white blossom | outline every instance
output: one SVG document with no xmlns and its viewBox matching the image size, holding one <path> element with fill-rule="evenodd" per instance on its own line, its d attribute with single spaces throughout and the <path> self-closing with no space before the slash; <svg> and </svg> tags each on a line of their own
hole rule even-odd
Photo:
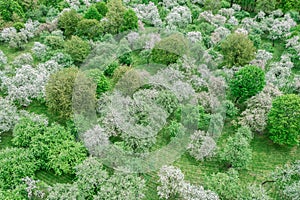
<svg viewBox="0 0 300 200">
<path fill-rule="evenodd" d="M 237 4 L 233 4 L 232 7 L 235 11 L 240 11 L 241 10 L 241 6 Z"/>
<path fill-rule="evenodd" d="M 45 45 L 39 42 L 34 42 L 34 45 L 31 51 L 32 51 L 33 55 L 37 58 L 41 60 L 46 56 L 48 49 L 47 45 Z"/>
<path fill-rule="evenodd" d="M 201 32 L 197 31 L 191 31 L 193 32 L 188 32 L 187 34 L 187 38 L 188 38 L 190 42 L 194 43 L 198 42 L 202 40 L 202 36 Z"/>
<path fill-rule="evenodd" d="M 232 16 L 228 19 L 227 23 L 231 24 L 232 25 L 237 26 L 239 23 L 238 19 L 237 19 L 233 16 Z"/>
<path fill-rule="evenodd" d="M 154 3 L 150 1 L 148 5 L 142 4 L 137 4 L 133 9 L 136 13 L 137 17 L 144 22 L 155 26 L 158 27 L 159 27 L 162 25 L 162 21 L 159 14 L 158 9 Z"/>
<path fill-rule="evenodd" d="M 14 125 L 16 124 L 19 119 L 19 115 L 17 111 L 17 108 L 7 99 L 0 97 L 0 119 L 1 117 L 0 124 L 0 133 L 5 132 L 6 132 L 13 129 Z"/>
<path fill-rule="evenodd" d="M 228 28 L 222 27 L 217 27 L 219 28 L 215 29 L 211 36 L 211 41 L 213 44 L 214 45 L 216 44 L 225 38 L 231 33 L 230 30 L 226 29 Z"/>
<path fill-rule="evenodd" d="M 236 11 L 232 8 L 222 8 L 219 10 L 219 14 L 220 14 L 228 18 L 233 16 L 235 12 Z"/>
<path fill-rule="evenodd" d="M 31 54 L 29 53 L 24 53 L 22 54 L 18 55 L 20 56 L 15 57 L 14 62 L 13 60 L 12 65 L 18 68 L 23 66 L 24 65 L 31 65 L 33 62 L 33 58 Z"/>
<path fill-rule="evenodd" d="M 167 16 L 166 18 L 167 26 L 170 29 L 176 29 L 176 27 L 183 28 L 190 23 L 191 23 L 192 19 L 191 12 L 189 8 L 185 6 L 176 6 L 178 7 L 174 7 Z"/>
<path fill-rule="evenodd" d="M 203 160 L 204 158 L 208 158 L 213 156 L 215 155 L 216 143 L 212 137 L 208 136 L 205 132 L 201 131 L 195 131 L 191 136 L 190 138 L 191 140 L 187 148 L 190 154 L 197 160 Z"/>
<path fill-rule="evenodd" d="M 265 67 L 268 61 L 272 59 L 273 57 L 272 53 L 268 52 L 265 50 L 258 50 L 256 54 L 256 58 L 252 61 L 251 60 L 250 64 L 258 66 L 262 68 L 263 69 L 265 69 Z"/>
</svg>

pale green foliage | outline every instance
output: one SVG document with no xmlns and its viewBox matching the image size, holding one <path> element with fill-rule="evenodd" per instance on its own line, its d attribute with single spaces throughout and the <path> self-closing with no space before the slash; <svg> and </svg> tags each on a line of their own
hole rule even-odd
<svg viewBox="0 0 300 200">
<path fill-rule="evenodd" d="M 84 59 L 88 56 L 90 52 L 90 48 L 89 43 L 83 40 L 77 36 L 72 36 L 71 39 L 66 41 L 64 45 L 64 49 L 67 54 L 69 54 L 76 63 L 80 63 L 84 61 Z"/>
<path fill-rule="evenodd" d="M 250 142 L 252 138 L 251 132 L 249 128 L 241 127 L 234 136 L 229 137 L 225 143 L 225 146 L 221 149 L 219 153 L 219 157 L 221 161 L 222 162 L 230 167 L 241 168 L 246 168 L 252 158 L 252 150 L 250 146 Z"/>
</svg>

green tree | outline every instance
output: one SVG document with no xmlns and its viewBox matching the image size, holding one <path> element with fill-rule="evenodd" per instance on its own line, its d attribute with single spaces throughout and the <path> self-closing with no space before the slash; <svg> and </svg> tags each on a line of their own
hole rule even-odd
<svg viewBox="0 0 300 200">
<path fill-rule="evenodd" d="M 102 34 L 103 32 L 103 28 L 102 26 L 97 20 L 93 19 L 84 19 L 79 22 L 76 30 L 76 34 L 80 37 L 86 39 L 95 39 L 99 38 Z"/>
<path fill-rule="evenodd" d="M 221 44 L 221 50 L 224 56 L 225 63 L 229 65 L 229 67 L 236 66 L 242 66 L 249 63 L 255 56 L 255 51 L 256 51 L 252 41 L 247 37 L 249 36 L 242 34 L 234 33 L 227 36 L 227 37 Z"/>
<path fill-rule="evenodd" d="M 278 3 L 278 7 L 282 9 L 284 12 L 288 12 L 288 11 L 292 10 L 296 11 L 300 13 L 300 1 L 298 0 L 282 0 Z"/>
<path fill-rule="evenodd" d="M 126 8 L 123 6 L 122 1 L 123 0 L 110 0 L 107 5 L 108 9 L 108 11 L 106 15 L 107 20 L 105 21 L 104 25 L 106 32 L 108 32 L 112 34 L 115 34 L 120 32 L 123 24 L 124 22 L 124 15 L 126 11 Z"/>
<path fill-rule="evenodd" d="M 72 36 L 71 39 L 66 41 L 64 45 L 64 49 L 66 53 L 70 55 L 75 62 L 75 63 L 79 63 L 83 62 L 90 52 L 90 48 L 89 43 L 83 40 L 77 36 Z"/>
<path fill-rule="evenodd" d="M 65 12 L 58 18 L 58 27 L 62 30 L 63 30 L 65 35 L 68 37 L 69 37 L 75 33 L 78 23 L 81 21 L 82 17 L 78 14 L 77 14 L 76 10 L 72 9 L 72 10 Z"/>
<path fill-rule="evenodd" d="M 220 161 L 227 165 L 228 167 L 245 168 L 247 167 L 252 158 L 252 151 L 250 145 L 251 138 L 247 137 L 249 136 L 248 132 L 243 129 L 239 129 L 236 134 L 232 137 L 229 137 L 226 142 L 224 147 L 223 147 L 219 153 L 219 155 Z"/>
<path fill-rule="evenodd" d="M 13 144 L 19 147 L 29 147 L 30 144 L 33 137 L 39 134 L 45 130 L 46 126 L 46 125 L 42 123 L 37 121 L 33 121 L 32 119 L 28 118 L 22 118 L 15 126 L 13 130 L 13 136 L 14 136 L 12 140 Z"/>
<path fill-rule="evenodd" d="M 72 68 L 67 68 L 60 71 L 50 76 L 50 78 L 46 86 L 46 103 L 50 111 L 58 116 L 59 119 L 63 120 L 63 121 L 73 117 L 73 113 L 72 108 L 77 105 L 78 106 L 84 106 L 82 107 L 94 105 L 95 101 L 95 88 L 92 82 L 82 73 L 75 67 L 70 67 Z"/>
<path fill-rule="evenodd" d="M 0 13 L 3 19 L 7 21 L 8 21 L 12 20 L 13 14 L 17 14 L 20 17 L 24 17 L 24 12 L 22 8 L 18 2 L 19 1 L 13 0 L 0 0 Z"/>
<path fill-rule="evenodd" d="M 127 10 L 124 14 L 124 20 L 121 30 L 122 31 L 132 30 L 137 28 L 138 26 L 138 17 L 137 17 L 135 12 L 131 9 Z"/>
<path fill-rule="evenodd" d="M 231 94 L 233 98 L 237 101 L 242 102 L 260 92 L 264 87 L 266 83 L 265 79 L 265 75 L 264 71 L 260 68 L 255 66 L 246 66 L 235 73 L 232 79 L 230 80 L 229 85 Z"/>
<path fill-rule="evenodd" d="M 289 145 L 291 146 L 299 144 L 300 136 L 300 96 L 293 94 L 287 94 L 289 95 L 278 96 L 272 103 L 272 107 L 268 115 L 268 124 L 269 136 L 271 140 L 275 143 L 282 145 Z"/>
<path fill-rule="evenodd" d="M 256 10 L 257 12 L 262 11 L 268 14 L 270 14 L 274 9 L 275 11 L 276 4 L 276 0 L 257 0 L 256 5 Z"/>
<path fill-rule="evenodd" d="M 22 183 L 22 178 L 26 177 L 27 176 L 33 176 L 37 168 L 36 162 L 34 157 L 30 150 L 19 148 L 8 148 L 0 151 L 0 188 L 3 189 L 10 189 L 21 183 Z"/>
<path fill-rule="evenodd" d="M 152 50 L 151 55 L 151 56 L 153 62 L 167 65 L 178 62 L 176 61 L 185 54 L 188 48 L 188 46 L 187 42 L 184 37 L 180 34 L 173 34 L 163 39 L 159 42 L 158 42 Z"/>
<path fill-rule="evenodd" d="M 102 15 L 100 14 L 95 6 L 91 6 L 91 8 L 90 6 L 84 14 L 84 18 L 89 19 L 93 19 L 100 20 L 102 19 Z"/>
<path fill-rule="evenodd" d="M 103 16 L 107 16 L 106 15 L 108 11 L 108 9 L 105 3 L 106 2 L 97 2 L 95 5 L 95 6 L 100 14 Z"/>
</svg>

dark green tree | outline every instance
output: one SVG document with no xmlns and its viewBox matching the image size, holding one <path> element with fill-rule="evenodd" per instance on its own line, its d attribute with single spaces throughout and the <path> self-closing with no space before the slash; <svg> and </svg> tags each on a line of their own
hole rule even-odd
<svg viewBox="0 0 300 200">
<path fill-rule="evenodd" d="M 77 14 L 76 10 L 72 9 L 72 10 L 65 12 L 59 17 L 58 22 L 58 27 L 62 30 L 63 30 L 65 35 L 68 37 L 69 37 L 74 34 L 75 34 L 76 29 L 79 22 L 81 21 L 82 17 L 78 14 Z"/>
<path fill-rule="evenodd" d="M 242 34 L 234 33 L 230 35 L 221 43 L 221 50 L 224 56 L 224 60 L 225 62 L 229 67 L 234 66 L 242 66 L 249 63 L 255 56 L 255 52 L 256 50 L 254 46 L 252 41 L 247 37 L 249 36 Z"/>
<path fill-rule="evenodd" d="M 271 140 L 275 143 L 282 145 L 289 145 L 291 146 L 298 145 L 300 140 L 300 97 L 294 94 L 287 94 L 289 95 L 278 96 L 272 103 L 272 107 L 268 115 L 268 124 L 269 136 Z"/>
<path fill-rule="evenodd" d="M 265 75 L 264 71 L 260 68 L 255 66 L 246 66 L 235 73 L 233 77 L 230 81 L 229 83 L 230 91 L 232 96 L 236 101 L 237 102 L 242 102 L 251 97 L 262 91 L 266 83 L 265 80 Z"/>
<path fill-rule="evenodd" d="M 100 14 L 95 6 L 90 6 L 92 7 L 89 7 L 87 11 L 84 13 L 84 18 L 87 19 L 93 19 L 100 20 L 102 19 L 102 15 Z"/>
</svg>

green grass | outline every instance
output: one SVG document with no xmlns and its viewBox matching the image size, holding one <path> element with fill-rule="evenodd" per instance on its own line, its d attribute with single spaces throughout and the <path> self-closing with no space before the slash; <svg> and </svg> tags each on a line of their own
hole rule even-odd
<svg viewBox="0 0 300 200">
<path fill-rule="evenodd" d="M 252 160 L 249 165 L 247 170 L 243 170 L 239 171 L 240 177 L 241 182 L 245 184 L 254 183 L 260 184 L 267 180 L 270 180 L 269 176 L 272 171 L 278 167 L 282 166 L 287 163 L 292 162 L 300 158 L 300 148 L 298 147 L 288 148 L 290 147 L 283 147 L 275 144 L 265 135 L 255 135 L 254 139 L 252 140 L 251 145 L 253 152 L 253 156 Z M 186 153 L 181 156 L 181 158 L 174 162 L 174 166 L 180 167 L 185 176 L 185 180 L 198 185 L 203 185 L 204 176 L 219 172 L 225 172 L 226 170 L 223 166 L 218 163 L 217 159 L 213 158 L 202 162 L 197 161 Z M 146 199 L 156 200 L 158 198 L 156 189 L 158 185 L 158 179 L 157 172 L 151 172 L 143 176 L 146 181 L 147 188 L 146 195 Z M 218 143 L 219 146 L 224 143 L 227 137 L 233 133 L 233 127 L 226 125 L 224 129 L 223 134 L 219 140 Z"/>
<path fill-rule="evenodd" d="M 30 52 L 30 51 L 34 44 L 34 40 L 31 40 L 31 41 L 25 44 L 25 48 L 21 50 L 17 50 L 9 47 L 8 44 L 0 44 L 0 51 L 1 49 L 6 56 L 8 60 L 6 61 L 11 62 L 16 58 L 14 57 L 16 57 L 21 54 L 24 53 Z"/>
</svg>

